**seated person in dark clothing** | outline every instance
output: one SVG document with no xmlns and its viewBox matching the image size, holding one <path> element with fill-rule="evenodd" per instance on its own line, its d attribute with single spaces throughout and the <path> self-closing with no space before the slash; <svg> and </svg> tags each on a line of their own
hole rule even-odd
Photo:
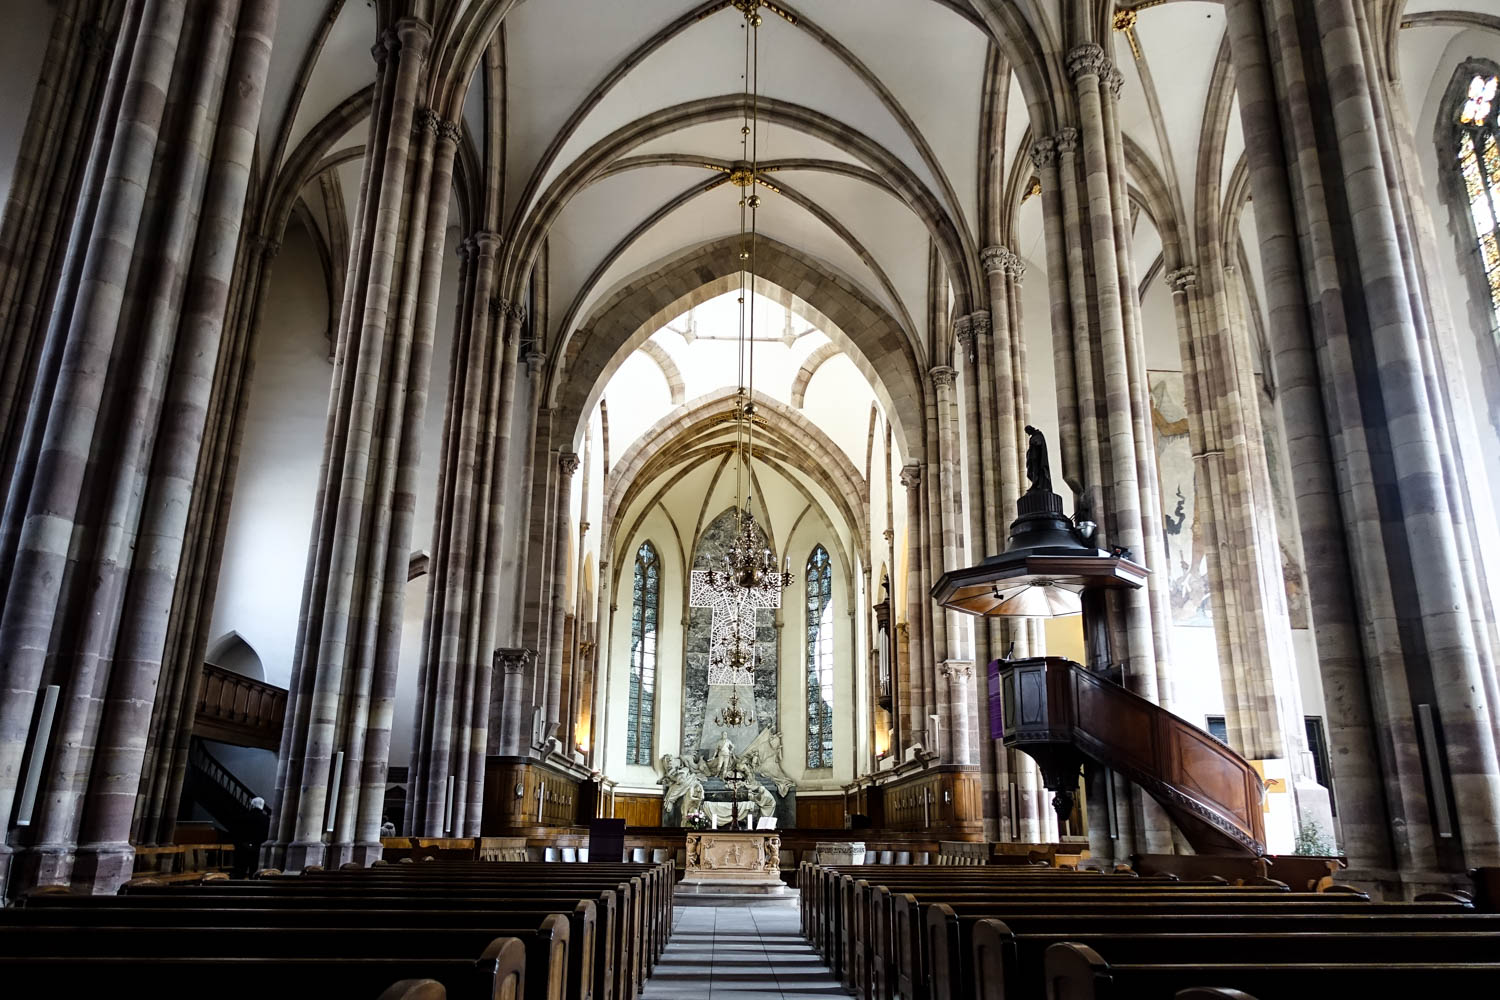
<svg viewBox="0 0 1500 1000">
<path fill-rule="evenodd" d="M 232 878 L 246 878 L 258 868 L 257 861 L 261 845 L 268 839 L 270 815 L 263 798 L 257 796 L 250 801 L 251 810 L 233 834 L 235 845 Z"/>
</svg>

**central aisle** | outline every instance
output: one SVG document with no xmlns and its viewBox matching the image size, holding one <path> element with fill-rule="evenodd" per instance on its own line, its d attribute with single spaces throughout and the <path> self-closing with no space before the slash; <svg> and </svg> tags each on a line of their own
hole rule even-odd
<svg viewBox="0 0 1500 1000">
<path fill-rule="evenodd" d="M 825 1000 L 850 996 L 801 934 L 797 906 L 733 906 L 679 906 L 676 911 L 673 936 L 643 991 L 642 1000 Z"/>
</svg>

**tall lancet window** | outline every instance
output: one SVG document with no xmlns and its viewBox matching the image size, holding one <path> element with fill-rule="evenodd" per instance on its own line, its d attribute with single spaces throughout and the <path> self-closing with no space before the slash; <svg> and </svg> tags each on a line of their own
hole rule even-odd
<svg viewBox="0 0 1500 1000">
<path fill-rule="evenodd" d="M 1500 221 L 1500 126 L 1497 122 L 1497 92 L 1500 88 L 1500 73 L 1481 71 L 1472 74 L 1465 90 L 1457 99 L 1457 164 L 1477 246 L 1477 260 L 1489 298 L 1492 326 L 1500 331 L 1500 232 L 1496 229 Z"/>
<path fill-rule="evenodd" d="M 833 637 L 832 568 L 828 554 L 822 545 L 817 545 L 809 557 L 805 571 L 807 623 L 806 661 L 807 665 L 807 769 L 831 768 L 833 764 Z"/>
<path fill-rule="evenodd" d="M 654 546 L 647 540 L 639 548 L 636 556 L 634 574 L 628 727 L 626 743 L 627 764 L 651 765 L 653 752 L 655 692 L 660 584 L 660 562 Z"/>
</svg>

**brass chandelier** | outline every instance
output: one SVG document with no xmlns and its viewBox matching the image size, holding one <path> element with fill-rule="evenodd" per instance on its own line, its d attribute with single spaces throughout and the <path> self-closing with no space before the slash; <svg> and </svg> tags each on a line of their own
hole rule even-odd
<svg viewBox="0 0 1500 1000">
<path fill-rule="evenodd" d="M 721 569 L 709 569 L 710 579 L 716 588 L 779 586 L 786 589 L 794 581 L 788 557 L 778 575 L 772 551 L 761 543 L 752 509 L 751 476 L 754 442 L 756 405 L 754 401 L 754 328 L 753 287 L 757 233 L 757 211 L 761 204 L 758 159 L 758 31 L 763 22 L 760 0 L 733 0 L 733 6 L 742 13 L 745 23 L 744 86 L 744 117 L 741 129 L 741 157 L 730 170 L 729 181 L 739 189 L 740 233 L 738 256 L 742 263 L 738 301 L 739 319 L 737 342 L 738 386 L 731 416 L 735 423 L 736 485 L 736 531 Z M 753 671 L 754 655 L 720 650 L 720 657 L 735 655 Z"/>
<path fill-rule="evenodd" d="M 733 0 L 733 6 L 743 14 L 745 24 L 744 89 L 744 117 L 741 128 L 741 157 L 731 168 L 728 181 L 739 190 L 740 234 L 738 255 L 741 262 L 737 346 L 738 386 L 731 416 L 735 423 L 736 487 L 736 530 L 721 568 L 709 569 L 710 583 L 719 590 L 788 587 L 793 581 L 788 556 L 778 574 L 771 549 L 762 544 L 752 510 L 752 473 L 756 406 L 754 400 L 754 323 L 753 292 L 758 210 L 761 204 L 758 174 L 758 31 L 763 22 L 759 10 L 762 0 Z M 748 644 L 742 627 L 737 627 L 732 643 L 721 644 L 711 653 L 710 664 L 733 671 L 732 676 L 753 675 L 760 660 L 752 639 Z M 729 701 L 714 718 L 714 724 L 733 729 L 755 723 L 751 707 L 741 703 L 737 686 L 731 689 Z"/>
</svg>

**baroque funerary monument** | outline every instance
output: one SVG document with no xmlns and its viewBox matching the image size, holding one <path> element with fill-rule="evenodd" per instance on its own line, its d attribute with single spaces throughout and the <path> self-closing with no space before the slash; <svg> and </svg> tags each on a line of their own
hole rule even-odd
<svg viewBox="0 0 1500 1000">
<path fill-rule="evenodd" d="M 1146 773 L 1098 755 L 1060 778 L 1002 740 L 999 660 L 1065 656 L 1253 770 L 1266 851 L 1346 854 L 1345 880 L 1398 896 L 1455 885 L 1466 868 L 1500 863 L 1500 18 L 1489 0 L 10 0 L 0 46 L 0 589 L 0 897 L 48 884 L 112 893 L 147 852 L 206 832 L 258 794 L 272 813 L 259 863 L 289 870 L 379 860 L 384 836 L 474 838 L 623 818 L 635 829 L 776 818 L 782 828 L 876 827 L 1027 844 L 1083 839 L 1098 860 L 1192 849 Z M 1124 589 L 1078 593 L 1032 572 L 1024 611 L 973 617 L 944 596 L 945 576 L 1006 552 L 1019 503 L 1107 562 L 1141 571 Z"/>
</svg>

